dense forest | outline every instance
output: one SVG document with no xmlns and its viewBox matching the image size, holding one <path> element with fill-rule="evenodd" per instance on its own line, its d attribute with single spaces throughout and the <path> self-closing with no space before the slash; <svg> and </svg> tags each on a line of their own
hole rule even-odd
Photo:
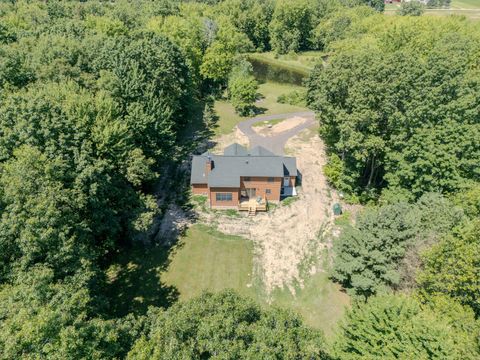
<svg viewBox="0 0 480 360">
<path fill-rule="evenodd" d="M 480 357 L 480 51 L 480 25 L 462 17 L 384 16 L 382 0 L 340 0 L 68 1 L 1 1 L 0 13 L 0 359 L 358 359 L 362 358 L 475 359 Z M 110 310 L 110 300 L 105 290 L 105 269 L 118 250 L 145 240 L 154 218 L 162 212 L 153 193 L 160 180 L 184 159 L 212 124 L 211 99 L 226 93 L 239 114 L 250 115 L 258 87 L 245 53 L 271 51 L 279 55 L 317 49 L 323 54 L 307 81 L 307 103 L 316 113 L 330 160 L 324 170 L 332 186 L 343 193 L 346 201 L 366 205 L 353 224 L 344 225 L 335 245 L 331 276 L 355 299 L 332 344 L 327 343 L 320 331 L 307 327 L 296 313 L 274 307 L 265 308 L 230 291 L 206 295 L 165 308 L 151 306 L 146 313 L 118 317 Z"/>
</svg>

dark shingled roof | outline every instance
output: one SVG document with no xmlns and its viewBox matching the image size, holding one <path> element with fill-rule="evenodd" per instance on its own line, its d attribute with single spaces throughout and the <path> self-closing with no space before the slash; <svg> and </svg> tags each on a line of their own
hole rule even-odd
<svg viewBox="0 0 480 360">
<path fill-rule="evenodd" d="M 206 153 L 199 156 L 194 156 L 192 161 L 191 184 L 207 184 L 211 187 L 240 187 L 240 176 L 246 176 L 279 177 L 297 175 L 296 160 L 294 157 L 286 157 L 276 155 L 264 148 L 260 146 L 255 147 L 249 152 L 242 146 L 238 144 L 233 144 L 226 148 L 223 155 L 217 155 Z M 213 162 L 213 169 L 206 177 L 205 170 L 205 165 L 209 157 Z"/>
<path fill-rule="evenodd" d="M 223 154 L 227 156 L 246 156 L 248 153 L 246 148 L 237 143 L 233 143 L 225 148 Z"/>
</svg>

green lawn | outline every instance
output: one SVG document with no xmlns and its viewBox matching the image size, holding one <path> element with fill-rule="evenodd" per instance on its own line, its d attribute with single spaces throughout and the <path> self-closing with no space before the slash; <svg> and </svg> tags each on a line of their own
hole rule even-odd
<svg viewBox="0 0 480 360">
<path fill-rule="evenodd" d="M 244 295 L 251 296 L 255 294 L 252 283 L 253 279 L 253 246 L 252 242 L 243 238 L 224 234 L 204 225 L 195 225 L 188 230 L 186 236 L 181 239 L 181 247 L 171 255 L 171 261 L 167 269 L 159 274 L 160 278 L 169 286 L 175 287 L 179 292 L 180 301 L 199 295 L 205 290 L 218 291 L 227 288 L 232 288 Z"/>
<path fill-rule="evenodd" d="M 260 122 L 259 122 L 252 125 L 254 127 L 261 127 L 265 126 L 270 125 L 272 126 L 277 124 L 287 119 L 283 118 L 282 119 L 278 119 L 267 121 L 268 120 Z"/>
<path fill-rule="evenodd" d="M 327 339 L 332 339 L 338 323 L 344 313 L 345 309 L 349 306 L 350 302 L 348 295 L 340 291 L 340 287 L 329 280 L 327 274 L 323 273 L 318 273 L 305 280 L 303 288 L 298 287 L 295 296 L 288 290 L 277 290 L 272 295 L 272 305 L 289 308 L 302 315 L 305 323 L 313 327 L 322 329 Z"/>
<path fill-rule="evenodd" d="M 255 299 L 261 305 L 268 306 L 267 299 L 258 276 L 254 276 L 253 243 L 241 237 L 225 235 L 210 227 L 203 225 L 193 225 L 171 250 L 161 247 L 141 247 L 127 250 L 123 253 L 118 255 L 113 264 L 107 270 L 107 295 L 112 301 L 111 312 L 117 316 L 123 316 L 130 312 L 137 314 L 145 313 L 149 305 L 167 307 L 177 301 L 185 300 L 201 294 L 204 290 L 217 291 L 231 287 L 241 294 Z M 327 336 L 331 335 L 345 308 L 349 303 L 348 296 L 341 292 L 338 286 L 332 283 L 323 272 L 306 279 L 304 288 L 298 288 L 295 297 L 286 289 L 276 291 L 269 297 L 271 304 L 294 310 L 301 314 L 307 324 L 323 330 Z"/>
<path fill-rule="evenodd" d="M 480 11 L 480 0 L 452 0 L 450 8 L 454 9 L 458 8 L 463 9 L 479 9 Z"/>
<path fill-rule="evenodd" d="M 257 107 L 263 110 L 262 115 L 267 115 L 287 113 L 301 111 L 305 111 L 306 108 L 299 106 L 294 106 L 287 104 L 282 104 L 277 102 L 278 96 L 296 90 L 301 90 L 305 88 L 293 85 L 275 83 L 271 82 L 267 82 L 259 85 L 259 94 L 261 94 L 263 98 L 256 104 Z M 248 118 L 249 117 L 242 117 L 235 113 L 233 106 L 227 100 L 218 100 L 215 104 L 215 109 L 219 118 L 218 126 L 215 130 L 217 134 L 226 134 L 230 133 L 237 123 Z"/>
</svg>

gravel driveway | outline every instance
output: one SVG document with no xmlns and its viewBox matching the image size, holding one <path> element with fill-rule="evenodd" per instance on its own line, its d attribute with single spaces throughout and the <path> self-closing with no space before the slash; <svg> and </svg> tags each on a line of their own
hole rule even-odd
<svg viewBox="0 0 480 360">
<path fill-rule="evenodd" d="M 261 116 L 255 117 L 238 123 L 237 126 L 241 132 L 247 136 L 249 140 L 251 148 L 258 145 L 262 146 L 276 154 L 281 155 L 284 153 L 284 148 L 287 140 L 296 135 L 301 131 L 315 124 L 315 112 L 307 111 L 305 112 L 299 112 Z M 291 129 L 275 135 L 266 137 L 259 134 L 252 128 L 253 125 L 259 122 L 283 119 L 288 122 L 288 118 L 301 117 L 308 119 L 308 121 Z"/>
</svg>

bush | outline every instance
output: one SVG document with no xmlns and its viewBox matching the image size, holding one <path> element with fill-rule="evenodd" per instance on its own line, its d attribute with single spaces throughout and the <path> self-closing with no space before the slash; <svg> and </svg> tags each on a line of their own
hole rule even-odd
<svg viewBox="0 0 480 360">
<path fill-rule="evenodd" d="M 294 91 L 278 96 L 277 101 L 278 103 L 287 104 L 295 106 L 306 106 L 306 92 L 304 91 L 294 90 Z"/>
<path fill-rule="evenodd" d="M 425 6 L 421 3 L 418 1 L 412 1 L 408 2 L 402 2 L 401 6 L 397 12 L 398 15 L 405 16 L 419 16 L 423 14 L 425 10 Z"/>
</svg>

